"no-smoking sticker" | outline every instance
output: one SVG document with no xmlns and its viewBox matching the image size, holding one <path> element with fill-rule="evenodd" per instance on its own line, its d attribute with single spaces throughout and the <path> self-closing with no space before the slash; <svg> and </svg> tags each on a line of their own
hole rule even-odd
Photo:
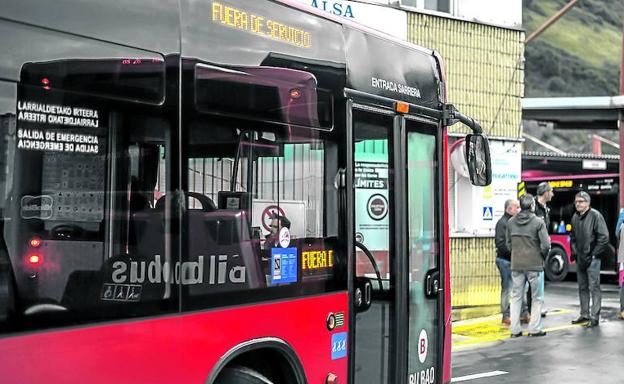
<svg viewBox="0 0 624 384">
<path fill-rule="evenodd" d="M 270 232 L 271 230 L 270 226 L 273 217 L 277 214 L 284 217 L 286 216 L 284 210 L 280 207 L 276 205 L 270 205 L 265 208 L 262 213 L 261 218 L 261 222 L 264 229 Z"/>
</svg>

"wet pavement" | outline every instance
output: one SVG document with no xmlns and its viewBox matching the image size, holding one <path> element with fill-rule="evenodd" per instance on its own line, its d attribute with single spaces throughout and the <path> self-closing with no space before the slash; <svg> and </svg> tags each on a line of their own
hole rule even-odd
<svg viewBox="0 0 624 384">
<path fill-rule="evenodd" d="M 453 341 L 452 370 L 453 382 L 460 382 L 485 384 L 492 383 L 624 383 L 624 322 L 617 318 L 619 311 L 619 299 L 617 286 L 613 284 L 602 284 L 603 295 L 600 327 L 588 328 L 581 325 L 573 325 L 569 322 L 578 316 L 579 310 L 577 285 L 575 281 L 556 283 L 547 283 L 545 294 L 545 308 L 549 311 L 544 320 L 544 329 L 548 334 L 544 337 L 527 337 L 524 324 L 525 337 L 511 339 L 509 329 L 501 325 L 501 315 L 453 323 Z"/>
</svg>

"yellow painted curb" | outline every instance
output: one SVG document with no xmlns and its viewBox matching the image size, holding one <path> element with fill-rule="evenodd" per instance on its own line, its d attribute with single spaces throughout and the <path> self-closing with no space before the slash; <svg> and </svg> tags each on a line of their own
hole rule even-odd
<svg viewBox="0 0 624 384">
<path fill-rule="evenodd" d="M 500 314 L 483 318 L 460 321 L 453 323 L 452 336 L 452 351 L 458 351 L 477 346 L 485 346 L 486 343 L 491 344 L 510 338 L 510 332 L 508 327 L 501 324 L 500 319 Z M 543 329 L 544 331 L 551 332 L 584 325 L 582 324 L 564 324 Z M 574 313 L 574 311 L 566 309 L 556 309 L 548 312 L 549 317 Z"/>
</svg>

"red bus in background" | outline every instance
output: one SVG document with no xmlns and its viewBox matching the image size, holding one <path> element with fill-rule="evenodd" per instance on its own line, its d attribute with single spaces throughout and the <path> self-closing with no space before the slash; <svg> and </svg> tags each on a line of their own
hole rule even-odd
<svg viewBox="0 0 624 384">
<path fill-rule="evenodd" d="M 539 171 L 524 171 L 523 180 L 519 186 L 519 191 L 524 191 L 535 195 L 538 185 L 546 180 L 553 188 L 554 194 L 552 201 L 548 204 L 550 208 L 550 228 L 548 228 L 552 245 L 552 249 L 545 262 L 545 276 L 552 281 L 561 281 L 570 273 L 576 273 L 576 263 L 572 260 L 570 243 L 571 219 L 575 211 L 574 202 L 574 195 L 581 191 L 588 192 L 591 198 L 591 207 L 597 210 L 604 216 L 609 232 L 610 247 L 601 260 L 602 273 L 609 275 L 615 275 L 618 270 L 615 250 L 617 246 L 615 230 L 619 212 L 619 174 L 613 173 L 574 175 L 544 175 Z"/>
<path fill-rule="evenodd" d="M 3 383 L 51 382 L 80 383 L 194 382 L 199 383 L 450 383 L 450 295 L 447 211 L 447 126 L 460 121 L 474 130 L 466 139 L 466 157 L 473 184 L 484 186 L 491 180 L 488 144 L 478 124 L 446 103 L 443 64 L 434 52 L 393 39 L 289 1 L 123 1 L 112 4 L 71 0 L 61 5 L 35 1 L 1 2 L 3 13 L 0 67 L 0 210 L 0 369 Z"/>
</svg>

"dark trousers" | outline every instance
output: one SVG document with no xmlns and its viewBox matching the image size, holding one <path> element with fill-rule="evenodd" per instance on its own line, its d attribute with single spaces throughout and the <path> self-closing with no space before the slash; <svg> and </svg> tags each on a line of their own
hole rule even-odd
<svg viewBox="0 0 624 384">
<path fill-rule="evenodd" d="M 577 278 L 579 289 L 580 307 L 580 316 L 595 320 L 599 320 L 601 308 L 600 268 L 601 263 L 601 259 L 594 258 L 589 267 L 585 270 L 578 268 L 577 273 Z M 590 311 L 590 294 L 591 296 L 591 314 Z"/>
</svg>

